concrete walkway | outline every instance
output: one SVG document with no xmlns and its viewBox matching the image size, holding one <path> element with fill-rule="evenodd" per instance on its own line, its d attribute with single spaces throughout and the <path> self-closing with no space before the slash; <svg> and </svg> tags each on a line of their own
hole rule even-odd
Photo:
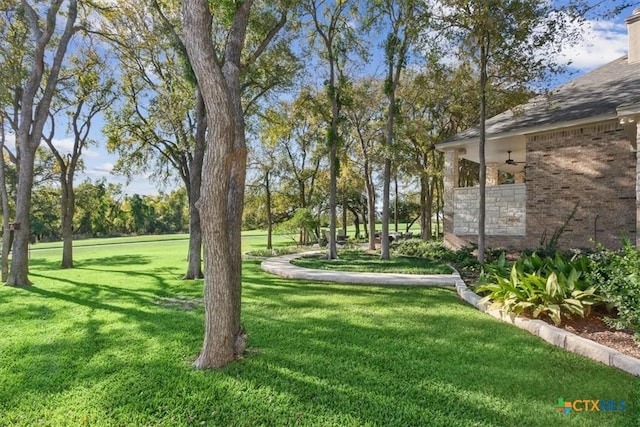
<svg viewBox="0 0 640 427">
<path fill-rule="evenodd" d="M 324 253 L 327 251 L 314 251 L 301 254 L 293 254 L 265 259 L 260 266 L 263 270 L 284 278 L 334 282 L 345 284 L 378 285 L 385 286 L 455 286 L 461 282 L 464 283 L 458 273 L 429 275 L 382 273 L 348 272 L 303 268 L 291 264 L 292 259 Z"/>
<path fill-rule="evenodd" d="M 457 272 L 447 275 L 423 275 L 380 273 L 364 273 L 335 271 L 301 268 L 290 263 L 292 259 L 323 253 L 327 251 L 315 251 L 264 259 L 261 265 L 262 269 L 268 272 L 285 278 L 333 282 L 348 284 L 392 286 L 455 286 L 458 295 L 465 301 L 479 310 L 538 336 L 549 343 L 574 353 L 580 354 L 589 358 L 640 377 L 640 360 L 621 353 L 615 350 L 546 323 L 545 321 L 510 316 L 501 310 L 489 309 L 488 304 L 480 304 L 481 297 L 468 288 Z"/>
</svg>

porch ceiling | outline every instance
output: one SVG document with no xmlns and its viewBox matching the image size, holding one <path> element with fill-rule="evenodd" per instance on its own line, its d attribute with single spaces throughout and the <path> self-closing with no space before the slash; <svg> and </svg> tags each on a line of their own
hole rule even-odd
<svg viewBox="0 0 640 427">
<path fill-rule="evenodd" d="M 511 173 L 520 172 L 524 170 L 526 159 L 526 137 L 523 135 L 510 135 L 512 136 L 499 138 L 491 138 L 486 141 L 485 148 L 485 158 L 487 166 Z M 460 157 L 479 164 L 479 139 L 471 139 L 466 140 L 456 141 L 456 145 L 448 144 L 447 149 L 457 149 Z M 518 163 L 514 165 L 505 163 L 509 156 L 508 151 L 511 151 L 511 159 Z"/>
</svg>

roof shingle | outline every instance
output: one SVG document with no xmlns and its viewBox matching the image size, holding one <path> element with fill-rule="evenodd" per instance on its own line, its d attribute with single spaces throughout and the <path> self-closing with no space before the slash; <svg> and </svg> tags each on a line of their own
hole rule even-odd
<svg viewBox="0 0 640 427">
<path fill-rule="evenodd" d="M 629 64 L 626 55 L 577 78 L 551 91 L 547 94 L 537 96 L 526 103 L 506 111 L 487 120 L 486 125 L 487 136 L 490 137 L 508 133 L 516 133 L 525 134 L 529 128 L 557 125 L 561 127 L 563 122 L 570 122 L 575 120 L 607 116 L 616 117 L 616 109 L 621 106 L 640 102 L 640 62 Z M 445 143 L 478 138 L 480 133 L 478 127 L 474 127 L 457 134 L 445 141 Z"/>
</svg>

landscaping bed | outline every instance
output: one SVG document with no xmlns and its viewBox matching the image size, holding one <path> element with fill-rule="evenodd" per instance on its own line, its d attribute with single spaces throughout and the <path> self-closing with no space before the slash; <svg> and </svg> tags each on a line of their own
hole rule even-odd
<svg viewBox="0 0 640 427">
<path fill-rule="evenodd" d="M 293 260 L 292 264 L 305 268 L 338 271 L 361 272 L 395 273 L 414 274 L 451 274 L 454 270 L 445 262 L 416 257 L 394 255 L 390 260 L 381 260 L 379 253 L 366 252 L 361 250 L 341 250 L 337 259 L 327 260 L 324 254 L 320 254 L 311 256 L 307 256 Z"/>
<path fill-rule="evenodd" d="M 604 322 L 602 314 L 597 313 L 593 313 L 585 318 L 575 318 L 567 319 L 559 326 L 565 330 L 574 334 L 606 346 L 629 356 L 640 359 L 640 347 L 634 339 L 634 334 L 627 330 L 615 330 Z"/>
</svg>

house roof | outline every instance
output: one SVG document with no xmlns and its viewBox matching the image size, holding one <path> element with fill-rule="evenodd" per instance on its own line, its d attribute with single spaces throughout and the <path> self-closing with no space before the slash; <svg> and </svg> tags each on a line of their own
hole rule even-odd
<svg viewBox="0 0 640 427">
<path fill-rule="evenodd" d="M 526 103 L 506 111 L 487 120 L 486 125 L 487 138 L 511 135 L 520 135 L 587 122 L 594 122 L 618 117 L 618 110 L 639 112 L 635 104 L 640 103 L 640 62 L 629 64 L 626 55 L 577 78 L 551 91 L 547 94 L 537 96 Z M 479 139 L 479 127 L 474 127 L 457 134 L 443 142 L 439 148 L 444 149 L 449 145 L 455 145 L 463 141 L 475 140 Z"/>
</svg>

